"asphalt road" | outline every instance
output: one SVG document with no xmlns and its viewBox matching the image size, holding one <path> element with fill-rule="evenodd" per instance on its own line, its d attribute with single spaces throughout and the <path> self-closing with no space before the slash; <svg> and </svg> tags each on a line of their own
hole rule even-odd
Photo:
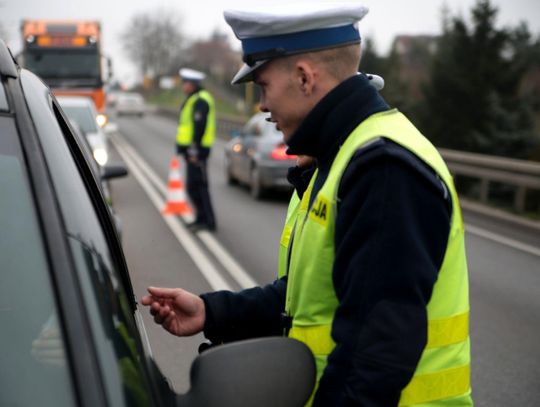
<svg viewBox="0 0 540 407">
<path fill-rule="evenodd" d="M 200 294 L 217 288 L 238 288 L 272 281 L 277 271 L 278 242 L 286 210 L 287 196 L 255 203 L 245 188 L 228 186 L 224 179 L 223 142 L 218 141 L 210 161 L 211 192 L 218 222 L 218 231 L 211 235 L 206 232 L 195 236 L 167 223 L 158 212 L 163 201 L 170 160 L 174 151 L 175 121 L 158 116 L 147 115 L 143 118 L 115 118 L 121 133 L 113 140 L 119 151 L 135 168 L 126 179 L 113 181 L 112 188 L 115 207 L 123 222 L 123 243 L 136 295 L 143 296 L 147 285 L 183 287 Z M 540 406 L 540 353 L 538 349 L 540 334 L 540 237 L 471 213 L 465 213 L 465 221 L 468 227 L 467 244 L 470 279 L 473 396 L 477 406 Z M 203 337 L 176 338 L 164 332 L 153 323 L 147 312 L 143 310 L 145 322 L 157 362 L 179 392 L 188 388 L 189 366 Z M 203 276 L 202 271 L 211 269 L 212 273 Z M 140 170 L 142 161 L 149 168 Z"/>
</svg>

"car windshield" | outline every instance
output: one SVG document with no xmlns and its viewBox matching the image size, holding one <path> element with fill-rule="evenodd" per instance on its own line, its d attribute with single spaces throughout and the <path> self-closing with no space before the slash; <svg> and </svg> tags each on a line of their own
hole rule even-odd
<svg viewBox="0 0 540 407">
<path fill-rule="evenodd" d="M 6 117 L 0 117 L 0 191 L 0 256 L 2 263 L 0 274 L 0 324 L 2 332 L 0 338 L 0 406 L 71 406 L 76 404 L 71 381 L 65 347 L 45 250 L 34 205 L 14 124 Z"/>
<path fill-rule="evenodd" d="M 72 50 L 68 51 L 51 49 L 35 49 L 29 50 L 25 53 L 25 62 L 27 68 L 41 77 L 46 79 L 91 79 L 98 83 L 101 81 L 100 74 L 100 58 L 97 49 L 87 50 Z"/>
<path fill-rule="evenodd" d="M 65 113 L 69 119 L 74 121 L 77 123 L 84 133 L 94 133 L 98 132 L 97 122 L 90 108 L 86 106 L 76 106 L 66 105 L 61 103 L 62 109 Z"/>
</svg>

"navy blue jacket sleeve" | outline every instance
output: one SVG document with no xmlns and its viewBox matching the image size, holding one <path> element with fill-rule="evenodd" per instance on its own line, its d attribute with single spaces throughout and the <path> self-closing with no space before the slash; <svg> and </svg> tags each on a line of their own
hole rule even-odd
<svg viewBox="0 0 540 407">
<path fill-rule="evenodd" d="M 199 148 L 204 134 L 206 129 L 207 119 L 209 111 L 209 106 L 207 102 L 203 99 L 199 98 L 195 103 L 193 109 L 193 116 L 194 130 L 193 141 Z"/>
<path fill-rule="evenodd" d="M 451 209 L 443 186 L 437 177 L 414 156 L 402 148 L 388 144 L 353 157 L 342 179 L 338 194 L 339 200 L 335 236 L 336 254 L 333 272 L 333 282 L 339 302 L 331 333 L 337 345 L 330 355 L 314 402 L 314 406 L 397 406 L 401 391 L 411 379 L 427 340 L 427 307 L 445 251 L 449 231 Z"/>
<path fill-rule="evenodd" d="M 283 328 L 281 315 L 284 310 L 287 277 L 283 277 L 263 287 L 255 287 L 238 292 L 220 291 L 200 295 L 205 303 L 206 315 L 204 330 L 205 337 L 216 344 L 257 337 L 283 335 Z"/>
</svg>

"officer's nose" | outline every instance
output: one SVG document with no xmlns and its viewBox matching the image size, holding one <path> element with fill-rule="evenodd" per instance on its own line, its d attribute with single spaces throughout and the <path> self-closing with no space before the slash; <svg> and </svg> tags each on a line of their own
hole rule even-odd
<svg viewBox="0 0 540 407">
<path fill-rule="evenodd" d="M 259 109 L 263 112 L 269 112 L 269 110 L 265 103 L 265 101 L 263 97 L 261 96 L 259 103 Z"/>
</svg>

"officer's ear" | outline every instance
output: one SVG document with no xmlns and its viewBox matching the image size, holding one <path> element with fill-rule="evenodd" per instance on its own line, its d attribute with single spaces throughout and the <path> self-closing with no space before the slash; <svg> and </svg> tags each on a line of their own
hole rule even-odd
<svg viewBox="0 0 540 407">
<path fill-rule="evenodd" d="M 314 65 L 308 60 L 300 59 L 296 61 L 295 70 L 296 80 L 301 93 L 308 97 L 313 94 L 316 83 L 317 75 L 317 71 Z"/>
</svg>

